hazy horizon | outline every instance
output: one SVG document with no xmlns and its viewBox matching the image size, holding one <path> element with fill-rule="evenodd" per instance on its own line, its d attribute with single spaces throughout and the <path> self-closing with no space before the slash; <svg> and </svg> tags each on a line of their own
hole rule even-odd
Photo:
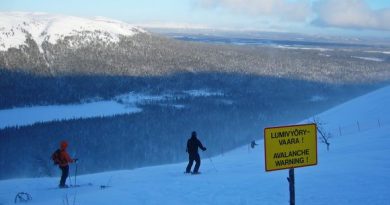
<svg viewBox="0 0 390 205">
<path fill-rule="evenodd" d="M 53 14 L 71 15 L 85 17 L 102 16 L 141 26 L 164 28 L 188 28 L 245 31 L 266 31 L 315 35 L 328 35 L 385 38 L 390 35 L 390 0 L 346 0 L 341 2 L 334 0 L 220 0 L 182 0 L 156 1 L 149 0 L 143 1 L 109 1 L 105 0 L 93 1 L 89 0 L 81 1 L 70 0 L 65 2 L 59 1 L 37 0 L 29 1 L 23 0 L 7 1 L 1 0 L 0 11 L 7 12 L 13 11 L 34 12 L 42 12 Z"/>
</svg>

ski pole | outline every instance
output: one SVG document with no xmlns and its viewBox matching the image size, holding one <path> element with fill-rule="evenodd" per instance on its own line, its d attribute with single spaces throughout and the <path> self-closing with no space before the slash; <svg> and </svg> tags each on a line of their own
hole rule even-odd
<svg viewBox="0 0 390 205">
<path fill-rule="evenodd" d="M 77 161 L 79 160 L 76 160 L 75 163 L 76 164 L 75 169 L 75 181 L 74 186 L 77 186 L 76 180 L 77 178 L 77 172 L 78 166 L 78 162 Z"/>
<path fill-rule="evenodd" d="M 113 175 L 111 175 L 109 179 L 106 184 L 107 185 L 101 185 L 100 188 L 103 189 L 110 187 L 110 185 Z"/>
<path fill-rule="evenodd" d="M 207 154 L 207 155 L 215 171 L 218 172 L 218 171 L 215 166 L 212 160 L 212 159 L 208 153 Z"/>
<path fill-rule="evenodd" d="M 72 182 L 71 177 L 72 176 L 68 175 L 69 181 L 69 185 L 72 186 Z"/>
</svg>

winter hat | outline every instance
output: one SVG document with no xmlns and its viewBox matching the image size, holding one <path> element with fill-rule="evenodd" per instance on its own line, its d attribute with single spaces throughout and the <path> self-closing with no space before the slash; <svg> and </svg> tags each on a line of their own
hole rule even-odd
<svg viewBox="0 0 390 205">
<path fill-rule="evenodd" d="M 68 145 L 67 140 L 66 142 L 65 140 L 61 142 L 60 145 L 61 149 L 66 149 Z"/>
</svg>

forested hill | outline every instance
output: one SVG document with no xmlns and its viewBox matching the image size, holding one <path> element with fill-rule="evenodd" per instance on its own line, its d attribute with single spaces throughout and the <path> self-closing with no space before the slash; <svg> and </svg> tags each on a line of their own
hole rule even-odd
<svg viewBox="0 0 390 205">
<path fill-rule="evenodd" d="M 99 18 L 88 19 L 69 16 L 63 16 L 35 13 L 10 13 L 4 12 L 0 14 L 1 25 L 0 44 L 0 67 L 12 71 L 26 71 L 31 73 L 49 76 L 57 76 L 78 74 L 83 75 L 115 75 L 138 76 L 152 76 L 184 72 L 216 72 L 250 74 L 310 80 L 332 83 L 354 83 L 383 81 L 390 78 L 389 59 L 375 62 L 353 57 L 371 54 L 358 49 L 329 49 L 321 50 L 299 49 L 287 49 L 262 46 L 244 46 L 220 45 L 179 41 L 148 32 L 140 28 L 115 20 Z"/>
</svg>

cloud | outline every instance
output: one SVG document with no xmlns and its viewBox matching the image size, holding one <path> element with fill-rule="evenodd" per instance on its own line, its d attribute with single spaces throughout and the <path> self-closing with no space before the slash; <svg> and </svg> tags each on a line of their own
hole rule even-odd
<svg viewBox="0 0 390 205">
<path fill-rule="evenodd" d="M 269 22 L 279 23 L 284 22 L 292 22 L 315 25 L 321 27 L 334 27 L 348 29 L 357 29 L 380 30 L 390 31 L 390 8 L 377 9 L 375 10 L 370 8 L 366 1 L 370 0 L 195 0 L 198 4 L 204 8 L 213 9 L 221 9 L 240 14 L 256 17 L 269 17 L 268 20 L 273 19 Z"/>
<path fill-rule="evenodd" d="M 254 16 L 258 16 L 275 17 L 282 20 L 289 21 L 299 21 L 304 22 L 310 15 L 311 11 L 310 4 L 310 0 L 298 0 L 294 1 L 288 0 L 197 0 L 202 7 L 209 8 L 221 8 L 230 10 L 237 13 L 249 15 Z"/>
<path fill-rule="evenodd" d="M 390 9 L 388 8 L 375 10 L 371 9 L 367 3 L 362 0 L 319 0 L 313 4 L 313 10 L 316 14 L 317 18 L 311 23 L 318 26 L 324 26 L 344 28 L 363 29 L 390 30 Z"/>
</svg>

